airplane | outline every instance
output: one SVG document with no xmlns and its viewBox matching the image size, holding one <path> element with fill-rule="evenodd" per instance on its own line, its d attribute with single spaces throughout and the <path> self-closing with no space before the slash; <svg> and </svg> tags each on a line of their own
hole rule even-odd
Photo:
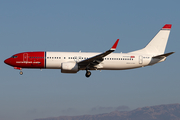
<svg viewBox="0 0 180 120">
<path fill-rule="evenodd" d="M 146 66 L 148 66 L 165 61 L 168 56 L 174 53 L 175 52 L 164 53 L 169 36 L 172 24 L 165 24 L 162 28 L 155 36 L 147 45 L 147 46 L 139 50 L 134 51 L 126 53 L 111 53 L 115 51 L 119 41 L 119 39 L 117 39 L 113 46 L 108 50 L 102 53 L 88 52 L 50 52 L 46 51 L 30 52 L 24 52 L 16 54 L 9 58 L 4 61 L 4 63 L 13 67 L 16 69 L 20 70 L 20 75 L 22 75 L 23 74 L 22 69 L 26 68 L 43 69 L 61 69 L 61 73 L 76 73 L 81 70 L 86 70 L 85 76 L 90 78 L 91 74 L 90 70 L 121 70 L 138 68 Z"/>
</svg>

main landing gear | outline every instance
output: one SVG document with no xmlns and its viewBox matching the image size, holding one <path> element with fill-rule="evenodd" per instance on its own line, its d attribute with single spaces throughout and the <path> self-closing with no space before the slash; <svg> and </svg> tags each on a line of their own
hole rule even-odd
<svg viewBox="0 0 180 120">
<path fill-rule="evenodd" d="M 86 77 L 90 77 L 91 73 L 89 70 L 86 70 L 86 74 L 85 75 Z"/>
</svg>

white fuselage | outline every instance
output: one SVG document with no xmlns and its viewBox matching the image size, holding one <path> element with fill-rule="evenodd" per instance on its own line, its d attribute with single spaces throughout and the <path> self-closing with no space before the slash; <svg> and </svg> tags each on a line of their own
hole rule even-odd
<svg viewBox="0 0 180 120">
<path fill-rule="evenodd" d="M 145 66 L 157 63 L 160 60 L 152 61 L 152 56 L 146 55 L 142 55 L 126 53 L 127 54 L 121 53 L 112 53 L 108 55 L 107 55 L 101 63 L 96 66 L 95 67 L 100 70 L 118 70 L 131 69 Z M 49 69 L 61 69 L 61 63 L 68 62 L 79 62 L 86 59 L 94 56 L 101 53 L 97 53 L 79 52 L 46 52 L 46 68 Z"/>
</svg>

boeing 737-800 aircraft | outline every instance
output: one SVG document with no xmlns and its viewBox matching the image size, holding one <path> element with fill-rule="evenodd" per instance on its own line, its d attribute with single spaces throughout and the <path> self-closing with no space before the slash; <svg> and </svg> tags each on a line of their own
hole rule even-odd
<svg viewBox="0 0 180 120">
<path fill-rule="evenodd" d="M 23 74 L 22 69 L 22 68 L 55 69 L 61 69 L 62 74 L 63 73 L 76 73 L 80 70 L 86 70 L 86 75 L 84 76 L 89 77 L 91 74 L 90 70 L 121 70 L 137 68 L 152 65 L 161 62 L 165 61 L 166 57 L 174 53 L 175 52 L 172 52 L 164 54 L 169 35 L 171 27 L 171 24 L 166 24 L 156 35 L 148 44 L 147 46 L 142 49 L 135 51 L 127 53 L 111 53 L 115 51 L 115 50 L 119 41 L 119 38 L 110 49 L 102 53 L 80 52 L 49 52 L 45 51 L 35 52 L 25 52 L 16 54 L 9 58 L 4 61 L 7 64 L 19 70 L 21 75 Z"/>
</svg>

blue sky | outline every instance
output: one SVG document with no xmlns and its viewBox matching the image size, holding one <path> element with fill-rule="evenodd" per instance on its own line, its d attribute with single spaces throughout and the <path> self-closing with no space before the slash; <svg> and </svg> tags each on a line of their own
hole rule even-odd
<svg viewBox="0 0 180 120">
<path fill-rule="evenodd" d="M 111 107 L 115 108 L 119 106 L 128 106 L 131 110 L 140 107 L 163 104 L 180 103 L 180 98 L 179 93 L 180 89 L 179 58 L 179 46 L 180 10 L 179 6 L 180 2 L 176 0 L 172 1 L 165 0 L 153 1 L 121 1 L 117 0 L 111 1 L 104 0 L 92 1 L 86 1 L 82 0 L 74 1 L 50 1 L 41 0 L 37 1 L 0 1 L 0 31 L 1 45 L 0 49 L 1 53 L 0 61 L 1 69 L 0 76 L 1 80 L 0 89 L 0 119 L 7 120 L 31 120 L 36 118 L 53 117 L 64 115 L 98 114 L 105 111 L 98 110 L 92 113 L 93 108 L 105 108 Z M 175 51 L 176 53 L 169 57 L 165 62 L 157 64 L 153 66 L 130 70 L 120 71 L 92 71 L 92 76 L 88 80 L 85 76 L 85 71 L 81 71 L 76 74 L 63 74 L 58 70 L 43 70 L 23 69 L 24 74 L 21 77 L 18 70 L 15 70 L 11 67 L 6 65 L 3 61 L 7 58 L 16 53 L 28 51 L 67 51 L 102 52 L 110 48 L 117 38 L 121 39 L 115 52 L 128 52 L 143 48 L 166 23 L 172 24 L 172 28 L 166 50 L 166 52 L 170 52 Z"/>
</svg>

